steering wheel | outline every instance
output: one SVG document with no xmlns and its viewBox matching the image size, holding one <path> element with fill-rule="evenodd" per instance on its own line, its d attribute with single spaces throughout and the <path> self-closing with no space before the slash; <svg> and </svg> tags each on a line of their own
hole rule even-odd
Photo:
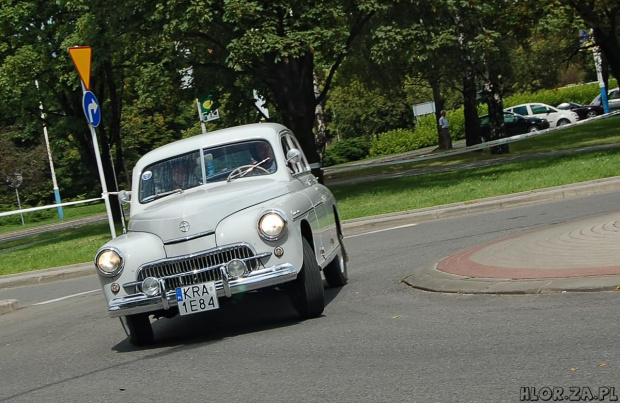
<svg viewBox="0 0 620 403">
<path fill-rule="evenodd" d="M 237 176 L 244 176 L 251 171 L 255 169 L 258 169 L 262 171 L 266 174 L 269 174 L 269 171 L 266 169 L 257 165 L 243 165 L 236 168 L 232 171 L 230 173 L 227 178 L 227 181 L 229 181 L 233 178 Z M 247 171 L 242 175 L 241 174 L 244 169 Z"/>
</svg>

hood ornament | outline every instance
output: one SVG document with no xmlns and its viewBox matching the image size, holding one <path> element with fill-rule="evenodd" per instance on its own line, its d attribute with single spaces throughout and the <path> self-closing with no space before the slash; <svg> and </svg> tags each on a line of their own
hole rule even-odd
<svg viewBox="0 0 620 403">
<path fill-rule="evenodd" d="M 185 221 L 181 221 L 179 225 L 179 229 L 184 233 L 189 231 L 190 227 L 190 226 L 189 222 Z"/>
</svg>

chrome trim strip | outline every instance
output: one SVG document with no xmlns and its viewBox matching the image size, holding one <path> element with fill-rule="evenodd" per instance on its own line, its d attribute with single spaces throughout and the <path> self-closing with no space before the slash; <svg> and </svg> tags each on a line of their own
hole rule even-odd
<svg viewBox="0 0 620 403">
<path fill-rule="evenodd" d="M 191 236 L 176 238 L 164 241 L 164 245 L 170 245 L 180 243 L 199 238 L 206 236 L 214 235 L 215 234 L 215 230 L 211 230 L 207 231 L 191 235 Z"/>
<path fill-rule="evenodd" d="M 230 295 L 278 285 L 296 279 L 299 270 L 291 264 L 287 263 L 257 270 L 252 272 L 246 277 L 227 281 Z M 109 301 L 108 306 L 108 312 L 111 317 L 116 317 L 140 313 L 153 312 L 159 310 L 172 308 L 177 306 L 176 294 L 176 290 L 170 290 L 159 296 L 149 297 L 142 293 L 133 294 L 123 298 L 115 298 Z M 226 296 L 227 291 L 223 281 L 215 281 L 218 298 Z"/>
<path fill-rule="evenodd" d="M 293 219 L 293 221 L 296 221 L 306 216 L 307 214 L 313 210 L 314 206 L 309 208 L 303 212 L 297 212 L 297 214 Z M 294 214 L 295 216 L 295 213 Z"/>
</svg>

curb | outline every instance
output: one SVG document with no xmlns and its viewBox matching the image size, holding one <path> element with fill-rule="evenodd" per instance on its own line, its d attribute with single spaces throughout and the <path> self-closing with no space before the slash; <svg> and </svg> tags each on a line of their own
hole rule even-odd
<svg viewBox="0 0 620 403">
<path fill-rule="evenodd" d="M 456 275 L 437 270 L 437 263 L 426 265 L 413 269 L 413 273 L 400 281 L 412 288 L 434 292 L 466 294 L 524 295 L 529 294 L 547 294 L 565 292 L 589 292 L 616 291 L 620 290 L 620 275 L 602 276 L 592 276 L 565 278 L 528 279 L 519 280 L 505 279 L 475 278 Z"/>
</svg>

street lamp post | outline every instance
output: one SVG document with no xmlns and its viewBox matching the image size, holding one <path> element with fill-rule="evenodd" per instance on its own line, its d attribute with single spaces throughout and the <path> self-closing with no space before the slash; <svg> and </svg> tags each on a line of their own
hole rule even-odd
<svg viewBox="0 0 620 403">
<path fill-rule="evenodd" d="M 15 189 L 16 193 L 17 201 L 18 205 L 18 209 L 21 210 L 21 205 L 19 197 L 18 189 L 17 189 L 21 184 L 23 180 L 22 174 L 20 173 L 15 173 L 12 175 L 8 175 L 6 179 L 9 186 Z M 20 212 L 21 221 L 22 225 L 25 225 L 24 222 L 23 214 Z"/>
<path fill-rule="evenodd" d="M 61 201 L 54 168 L 49 141 L 48 137 L 47 126 L 45 122 L 45 114 L 44 114 L 42 102 L 40 100 L 39 106 L 41 113 L 41 118 L 43 122 L 43 127 L 44 135 L 50 167 L 53 185 L 53 188 L 56 204 L 61 204 Z M 64 217 L 62 206 L 58 206 L 57 209 L 59 217 L 62 220 Z M 35 80 L 35 84 L 38 91 L 39 89 L 38 80 Z"/>
</svg>

